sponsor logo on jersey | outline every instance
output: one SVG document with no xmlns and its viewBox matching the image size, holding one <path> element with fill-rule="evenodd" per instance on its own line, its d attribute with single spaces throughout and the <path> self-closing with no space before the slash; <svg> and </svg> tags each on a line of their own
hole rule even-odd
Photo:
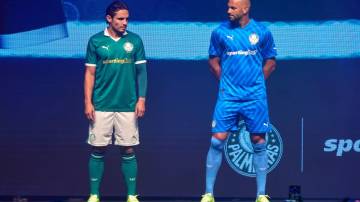
<svg viewBox="0 0 360 202">
<path fill-rule="evenodd" d="M 251 44 L 252 45 L 256 45 L 257 44 L 259 40 L 259 36 L 255 33 L 253 33 L 249 36 L 249 40 Z"/>
<path fill-rule="evenodd" d="M 134 62 L 130 59 L 125 58 L 125 59 L 116 58 L 114 59 L 109 60 L 105 60 L 104 59 L 103 64 L 129 64 Z"/>
<path fill-rule="evenodd" d="M 239 130 L 233 133 L 229 133 L 229 136 L 226 142 L 224 149 L 226 160 L 229 165 L 233 170 L 242 175 L 250 177 L 255 177 L 256 175 L 253 163 L 253 148 L 252 143 L 250 137 L 250 133 L 246 129 L 245 123 L 243 120 L 239 122 Z M 270 133 L 269 131 L 266 136 L 267 146 L 266 146 L 268 158 L 268 164 L 267 173 L 271 172 L 275 168 L 276 168 L 281 159 L 283 152 L 283 144 L 281 136 L 277 129 L 271 124 L 268 125 L 271 127 Z"/>
<path fill-rule="evenodd" d="M 241 50 L 237 51 L 230 51 L 225 53 L 229 56 L 238 55 L 242 55 L 246 56 L 251 55 L 255 55 L 257 54 L 257 50 Z"/>
<path fill-rule="evenodd" d="M 125 42 L 123 46 L 124 50 L 129 53 L 132 52 L 134 47 L 132 43 L 128 42 Z"/>
</svg>

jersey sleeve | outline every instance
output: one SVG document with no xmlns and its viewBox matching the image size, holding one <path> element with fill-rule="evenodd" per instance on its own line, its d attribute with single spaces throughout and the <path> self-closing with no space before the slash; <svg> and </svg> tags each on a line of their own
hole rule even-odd
<svg viewBox="0 0 360 202">
<path fill-rule="evenodd" d="M 85 65 L 88 66 L 93 66 L 95 67 L 97 63 L 96 56 L 96 49 L 94 43 L 92 39 L 90 39 L 88 43 L 87 48 L 85 60 Z"/>
<path fill-rule="evenodd" d="M 135 64 L 139 64 L 146 63 L 146 60 L 144 46 L 142 40 L 141 41 L 140 37 L 137 45 L 137 49 L 135 55 Z"/>
<path fill-rule="evenodd" d="M 147 86 L 147 77 L 146 60 L 144 47 L 141 39 L 139 39 L 138 49 L 137 50 L 135 54 L 135 62 L 137 78 L 138 94 L 139 97 L 144 97 L 146 96 Z"/>
<path fill-rule="evenodd" d="M 268 29 L 265 33 L 262 45 L 262 48 L 261 53 L 263 58 L 266 59 L 272 58 L 276 56 L 277 56 L 277 51 L 272 34 L 271 33 Z"/>
<path fill-rule="evenodd" d="M 209 51 L 209 56 L 212 57 L 220 57 L 222 53 L 220 41 L 220 38 L 218 32 L 215 30 L 214 30 L 211 35 L 210 42 L 209 50 L 208 53 Z"/>
</svg>

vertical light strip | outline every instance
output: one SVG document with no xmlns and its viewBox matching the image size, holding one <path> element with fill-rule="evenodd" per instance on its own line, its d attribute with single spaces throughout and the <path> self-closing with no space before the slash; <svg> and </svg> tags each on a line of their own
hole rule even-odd
<svg viewBox="0 0 360 202">
<path fill-rule="evenodd" d="M 304 119 L 305 118 L 301 117 L 301 173 L 305 172 L 304 171 Z"/>
</svg>

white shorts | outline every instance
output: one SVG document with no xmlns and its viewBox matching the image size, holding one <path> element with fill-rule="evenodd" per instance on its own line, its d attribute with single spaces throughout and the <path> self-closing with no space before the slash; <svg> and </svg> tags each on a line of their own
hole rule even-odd
<svg viewBox="0 0 360 202">
<path fill-rule="evenodd" d="M 113 144 L 123 146 L 133 146 L 139 144 L 139 136 L 137 118 L 134 112 L 109 112 L 95 111 L 95 121 L 90 123 L 89 128 L 88 144 L 95 146 L 106 146 L 112 143 L 112 134 L 114 134 L 115 142 Z"/>
</svg>

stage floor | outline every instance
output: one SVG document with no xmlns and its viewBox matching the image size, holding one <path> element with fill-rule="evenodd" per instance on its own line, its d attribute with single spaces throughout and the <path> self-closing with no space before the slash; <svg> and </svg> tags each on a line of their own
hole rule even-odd
<svg viewBox="0 0 360 202">
<path fill-rule="evenodd" d="M 0 196 L 0 202 L 86 202 L 87 197 L 48 197 L 50 196 L 42 197 L 33 197 L 35 196 L 23 197 Z M 139 197 L 140 202 L 199 202 L 201 198 L 173 198 L 169 197 L 163 198 L 157 198 L 153 197 L 149 198 L 145 197 Z M 254 202 L 254 199 L 244 198 L 218 198 L 215 202 Z M 345 199 L 303 199 L 303 202 L 345 202 Z M 103 197 L 101 202 L 126 202 L 125 198 L 121 197 Z M 292 202 L 292 201 L 280 198 L 273 198 L 270 202 Z"/>
</svg>

